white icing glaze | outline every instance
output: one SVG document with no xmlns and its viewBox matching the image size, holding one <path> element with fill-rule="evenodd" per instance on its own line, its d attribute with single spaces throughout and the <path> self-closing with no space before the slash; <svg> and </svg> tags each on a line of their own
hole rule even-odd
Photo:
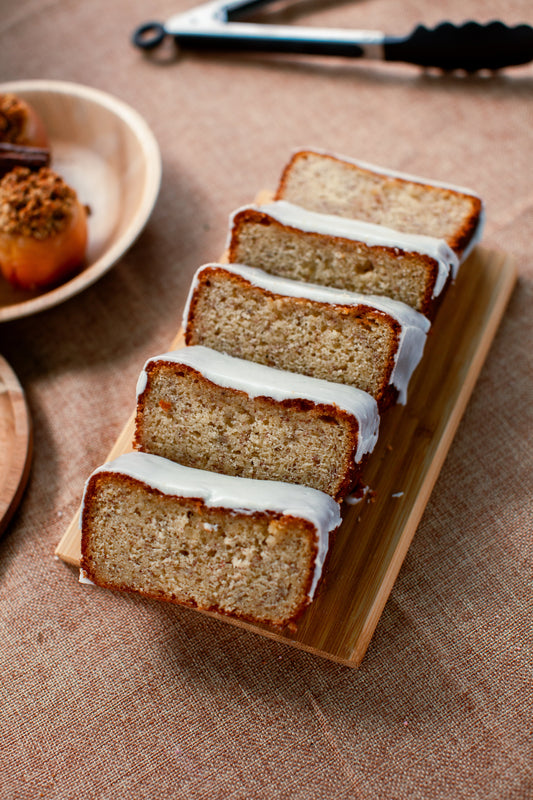
<svg viewBox="0 0 533 800">
<path fill-rule="evenodd" d="M 80 567 L 79 574 L 79 583 L 89 585 L 95 585 L 93 581 L 90 580 L 87 576 L 86 571 L 81 568 Z"/>
<path fill-rule="evenodd" d="M 461 255 L 460 263 L 462 264 L 468 257 L 474 248 L 481 240 L 484 230 L 486 219 L 485 205 L 482 203 L 479 220 L 477 226 L 473 235 L 467 246 Z"/>
<path fill-rule="evenodd" d="M 361 242 L 370 247 L 388 247 L 399 251 L 398 256 L 408 253 L 416 253 L 428 256 L 437 263 L 438 273 L 432 296 L 437 297 L 443 290 L 450 272 L 455 279 L 459 266 L 459 260 L 457 256 L 445 241 L 434 237 L 403 233 L 387 227 L 364 221 L 328 214 L 317 213 L 288 202 L 281 200 L 267 204 L 247 206 L 236 210 L 230 218 L 230 227 L 232 227 L 235 215 L 248 208 L 266 214 L 284 225 L 309 233 L 339 237 L 353 241 Z"/>
<path fill-rule="evenodd" d="M 401 325 L 401 331 L 398 349 L 395 355 L 395 362 L 389 382 L 398 390 L 398 403 L 405 404 L 407 397 L 407 388 L 410 378 L 422 356 L 430 323 L 427 318 L 404 303 L 382 296 L 360 294 L 304 282 L 296 281 L 271 275 L 261 270 L 238 264 L 224 264 L 210 263 L 199 268 L 192 281 L 183 316 L 183 327 L 186 328 L 193 295 L 196 290 L 200 274 L 205 270 L 220 269 L 239 275 L 251 284 L 277 295 L 305 298 L 311 301 L 335 305 L 354 306 L 362 305 L 374 308 L 394 318 Z"/>
<path fill-rule="evenodd" d="M 235 357 L 199 345 L 183 348 L 148 359 L 139 377 L 137 385 L 137 398 L 144 392 L 147 382 L 147 374 L 146 369 L 149 363 L 156 361 L 169 361 L 190 366 L 199 372 L 210 381 L 220 386 L 244 391 L 251 398 L 266 396 L 279 402 L 288 399 L 305 399 L 315 403 L 332 405 L 344 410 L 355 417 L 359 424 L 358 442 L 355 460 L 357 464 L 366 453 L 372 452 L 378 437 L 379 419 L 377 404 L 374 398 L 367 393 L 356 388 L 274 368 Z"/>
<path fill-rule="evenodd" d="M 313 488 L 273 481 L 264 481 L 235 477 L 189 468 L 152 454 L 132 452 L 120 456 L 96 469 L 92 475 L 104 472 L 123 474 L 140 481 L 167 495 L 190 498 L 199 498 L 209 507 L 222 507 L 238 513 L 271 512 L 308 520 L 315 528 L 318 553 L 315 562 L 313 582 L 308 595 L 312 598 L 320 577 L 329 546 L 329 534 L 341 524 L 340 505 L 328 495 Z M 86 493 L 85 489 L 80 522 L 82 518 Z"/>
</svg>

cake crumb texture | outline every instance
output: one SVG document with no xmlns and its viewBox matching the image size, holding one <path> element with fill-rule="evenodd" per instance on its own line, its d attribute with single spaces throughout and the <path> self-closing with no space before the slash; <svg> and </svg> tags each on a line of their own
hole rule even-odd
<svg viewBox="0 0 533 800">
<path fill-rule="evenodd" d="M 433 310 L 432 296 L 438 272 L 435 261 L 429 257 L 415 253 L 401 252 L 391 247 L 371 247 L 362 242 L 297 230 L 283 225 L 264 213 L 248 209 L 236 215 L 229 250 L 229 262 L 249 265 L 282 277 L 361 293 L 383 295 L 405 303 L 427 315 Z"/>
<path fill-rule="evenodd" d="M 430 184 L 406 180 L 361 167 L 341 157 L 310 151 L 300 151 L 294 155 L 283 171 L 275 197 L 315 211 L 368 221 L 404 232 L 431 236 L 444 239 L 456 253 L 460 253 L 466 248 L 478 225 L 481 213 L 481 201 L 477 196 Z"/>
<path fill-rule="evenodd" d="M 200 272 L 191 304 L 185 342 L 189 345 L 201 344 L 231 355 L 287 370 L 339 383 L 352 385 L 369 393 L 379 402 L 384 403 L 400 334 L 400 325 L 385 314 L 366 306 L 340 306 L 269 293 L 223 268 L 211 268 Z"/>
<path fill-rule="evenodd" d="M 358 424 L 355 417 L 333 406 L 323 406 L 301 400 L 275 401 L 268 397 L 250 397 L 244 392 L 217 385 L 186 365 L 158 361 L 147 364 L 147 386 L 139 399 L 136 420 L 135 444 L 138 449 L 161 456 L 187 466 L 240 477 L 281 481 L 310 486 L 338 498 L 347 493 L 359 474 L 361 467 L 354 462 L 358 433 Z"/>
<path fill-rule="evenodd" d="M 267 513 L 248 514 L 208 507 L 199 500 L 164 495 L 138 481 L 116 474 L 102 472 L 92 476 L 88 484 L 83 515 L 82 568 L 90 580 L 105 587 L 137 592 L 151 597 L 234 615 L 255 621 L 282 624 L 298 615 L 307 603 L 317 549 L 313 526 L 307 520 Z"/>
</svg>

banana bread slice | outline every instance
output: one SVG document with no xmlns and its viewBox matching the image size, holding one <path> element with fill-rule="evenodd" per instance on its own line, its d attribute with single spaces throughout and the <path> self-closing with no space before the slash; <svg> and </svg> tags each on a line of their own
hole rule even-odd
<svg viewBox="0 0 533 800">
<path fill-rule="evenodd" d="M 241 358 L 321 379 L 354 386 L 373 395 L 382 410 L 395 401 L 406 403 L 408 382 L 422 355 L 430 324 L 426 317 L 403 303 L 388 298 L 353 293 L 273 276 L 261 270 L 241 265 L 207 264 L 200 268 L 193 279 L 184 314 L 183 326 L 187 345 L 199 344 Z"/>
<path fill-rule="evenodd" d="M 146 596 L 279 626 L 298 616 L 312 599 L 322 574 L 330 537 L 341 521 L 339 506 L 330 496 L 311 488 L 271 481 L 259 481 L 232 477 L 188 468 L 151 454 L 129 453 L 97 469 L 86 482 L 81 515 L 82 542 L 81 579 L 112 589 L 136 592 Z"/>
<path fill-rule="evenodd" d="M 445 287 L 456 275 L 460 260 L 443 239 L 403 233 L 375 224 L 307 210 L 284 200 L 271 203 L 238 209 L 231 217 L 227 251 L 229 261 L 259 268 L 279 276 L 357 292 L 387 296 L 406 303 L 429 317 L 433 317 Z"/>
<path fill-rule="evenodd" d="M 376 400 L 361 390 L 281 370 L 233 357 L 202 346 L 191 346 L 157 356 L 147 361 L 137 383 L 137 406 L 134 445 L 136 449 L 161 456 L 190 467 L 241 477 L 301 484 L 323 491 L 340 500 L 350 491 L 359 479 L 365 458 L 373 449 L 378 437 L 379 419 Z"/>
<path fill-rule="evenodd" d="M 405 233 L 426 235 L 445 240 L 458 256 L 464 260 L 481 235 L 484 217 L 482 200 L 470 190 L 386 169 L 347 157 L 313 149 L 304 149 L 295 153 L 283 170 L 275 197 L 318 212 L 363 220 L 386 226 Z"/>
</svg>

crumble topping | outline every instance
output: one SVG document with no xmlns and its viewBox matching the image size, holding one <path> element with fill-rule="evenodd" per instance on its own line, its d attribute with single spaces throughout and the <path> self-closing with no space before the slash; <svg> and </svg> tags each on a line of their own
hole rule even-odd
<svg viewBox="0 0 533 800">
<path fill-rule="evenodd" d="M 76 192 L 64 182 L 62 178 L 46 166 L 35 173 L 26 167 L 17 167 L 6 174 L 0 182 L 0 231 L 7 234 L 33 237 L 42 240 L 62 231 L 70 221 L 77 202 Z"/>
<path fill-rule="evenodd" d="M 0 141 L 5 142 L 25 144 L 23 132 L 28 116 L 27 106 L 19 98 L 12 94 L 4 94 L 0 96 Z"/>
</svg>

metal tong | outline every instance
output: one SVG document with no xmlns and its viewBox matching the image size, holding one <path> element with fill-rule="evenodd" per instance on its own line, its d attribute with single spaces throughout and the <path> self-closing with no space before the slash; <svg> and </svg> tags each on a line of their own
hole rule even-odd
<svg viewBox="0 0 533 800">
<path fill-rule="evenodd" d="M 406 36 L 399 37 L 372 30 L 354 30 L 242 22 L 239 17 L 273 0 L 213 0 L 184 13 L 172 16 L 166 23 L 148 22 L 138 27 L 133 33 L 132 42 L 142 50 L 150 50 L 161 44 L 166 37 L 173 37 L 178 46 L 185 49 L 226 51 L 270 52 L 338 56 L 410 63 L 425 67 L 434 67 L 445 71 L 462 70 L 473 72 L 480 70 L 495 70 L 527 63 L 533 60 L 533 28 L 526 24 L 510 27 L 499 21 L 482 24 L 470 21 L 458 26 L 446 21 L 431 29 L 421 25 Z"/>
</svg>

